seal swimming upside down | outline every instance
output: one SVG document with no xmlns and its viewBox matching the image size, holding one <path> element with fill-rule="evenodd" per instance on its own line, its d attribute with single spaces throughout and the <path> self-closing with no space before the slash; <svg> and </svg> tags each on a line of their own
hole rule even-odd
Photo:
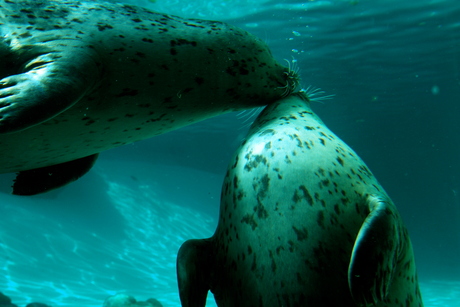
<svg viewBox="0 0 460 307">
<path fill-rule="evenodd" d="M 423 303 L 420 293 L 411 242 L 407 231 L 395 206 L 373 175 L 356 153 L 328 129 L 310 108 L 308 98 L 300 92 L 267 106 L 256 120 L 228 168 L 222 191 L 219 223 L 213 236 L 208 239 L 187 241 L 180 248 L 177 259 L 177 271 L 180 297 L 183 307 L 204 307 L 208 290 L 212 292 L 219 307 L 310 307 L 330 306 L 351 307 L 364 306 L 387 307 L 422 307 Z"/>
<path fill-rule="evenodd" d="M 34 194 L 58 187 L 76 179 L 90 169 L 98 153 L 108 149 L 155 136 L 223 113 L 265 105 L 289 94 L 297 86 L 297 76 L 274 59 L 265 43 L 247 32 L 221 22 L 182 18 L 158 13 L 128 5 L 74 1 L 8 0 L 0 2 L 0 134 L 0 173 L 20 172 L 12 189 L 15 194 Z"/>
</svg>

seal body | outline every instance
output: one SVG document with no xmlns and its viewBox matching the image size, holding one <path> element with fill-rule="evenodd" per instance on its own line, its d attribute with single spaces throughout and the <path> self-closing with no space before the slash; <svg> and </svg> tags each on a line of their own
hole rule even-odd
<svg viewBox="0 0 460 307">
<path fill-rule="evenodd" d="M 356 153 L 328 129 L 309 107 L 308 99 L 302 94 L 296 94 L 266 107 L 256 120 L 229 167 L 223 184 L 219 222 L 214 235 L 208 239 L 187 241 L 180 249 L 177 262 L 178 280 L 182 306 L 204 306 L 208 289 L 212 291 L 218 306 L 337 306 L 352 307 L 361 306 L 398 307 L 402 306 L 419 307 L 423 305 L 419 289 L 411 242 L 395 206 L 373 175 Z"/>
<path fill-rule="evenodd" d="M 290 91 L 292 84 L 288 70 L 275 61 L 265 43 L 245 31 L 221 22 L 179 18 L 128 5 L 72 1 L 17 0 L 0 2 L 0 54 L 3 60 L 0 65 L 0 173 L 28 170 L 58 164 L 88 156 L 115 147 L 158 135 L 219 114 L 263 105 L 279 98 Z"/>
</svg>

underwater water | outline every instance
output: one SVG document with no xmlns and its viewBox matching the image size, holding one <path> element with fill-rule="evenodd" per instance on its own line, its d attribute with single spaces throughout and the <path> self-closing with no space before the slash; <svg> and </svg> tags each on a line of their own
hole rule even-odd
<svg viewBox="0 0 460 307">
<path fill-rule="evenodd" d="M 328 1 L 210 0 L 132 0 L 123 2 L 144 6 L 157 11 L 189 17 L 222 20 L 239 26 L 264 39 L 280 61 L 295 59 L 302 75 L 302 87 L 317 86 L 333 99 L 311 105 L 328 126 L 360 155 L 395 202 L 409 230 L 414 247 L 422 293 L 426 306 L 460 306 L 460 163 L 458 157 L 460 153 L 460 20 L 460 2 L 456 0 L 332 0 Z M 77 182 L 56 191 L 34 197 L 22 197 L 7 195 L 12 175 L 1 175 L 0 212 L 2 216 L 0 231 L 0 290 L 20 306 L 36 300 L 54 306 L 101 306 L 106 296 L 124 292 L 140 300 L 155 297 L 166 307 L 180 306 L 176 282 L 175 265 L 177 250 L 186 239 L 212 236 L 217 223 L 221 184 L 228 162 L 249 127 L 244 115 L 229 114 L 145 141 L 125 146 L 102 153 L 94 168 Z M 216 306 L 210 293 L 207 306 Z"/>
</svg>

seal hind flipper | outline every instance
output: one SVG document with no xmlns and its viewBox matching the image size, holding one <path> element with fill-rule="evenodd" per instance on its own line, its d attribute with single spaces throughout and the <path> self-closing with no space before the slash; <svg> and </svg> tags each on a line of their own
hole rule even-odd
<svg viewBox="0 0 460 307">
<path fill-rule="evenodd" d="M 213 270 L 213 256 L 211 253 L 211 241 L 207 239 L 198 240 L 196 239 L 186 241 L 180 248 L 177 257 L 177 275 L 180 299 L 183 307 L 204 307 L 206 303 L 207 294 L 210 289 L 211 279 L 211 273 Z"/>
<path fill-rule="evenodd" d="M 370 195 L 368 198 L 368 206 L 370 213 L 364 221 L 357 236 L 353 249 L 348 272 L 348 278 L 350 290 L 355 301 L 358 305 L 367 306 L 373 305 L 384 300 L 387 295 L 395 271 L 396 263 L 399 259 L 400 247 L 400 232 L 398 218 L 395 214 L 395 210 L 391 209 L 392 203 L 382 198 Z"/>
<path fill-rule="evenodd" d="M 19 172 L 13 185 L 13 195 L 34 195 L 49 191 L 63 186 L 78 179 L 89 171 L 94 164 L 99 154 L 95 154 L 86 157 L 71 161 L 46 167 L 24 171 Z"/>
<path fill-rule="evenodd" d="M 0 56 L 15 59 L 7 71 L 8 75 L 0 80 L 0 133 L 9 133 L 23 130 L 48 120 L 71 107 L 93 87 L 98 79 L 98 67 L 97 56 L 76 40 L 64 39 L 60 42 L 54 38 L 43 42 L 30 41 L 22 44 L 10 37 L 7 48 L 0 48 Z M 59 44 L 57 48 L 54 44 Z"/>
</svg>

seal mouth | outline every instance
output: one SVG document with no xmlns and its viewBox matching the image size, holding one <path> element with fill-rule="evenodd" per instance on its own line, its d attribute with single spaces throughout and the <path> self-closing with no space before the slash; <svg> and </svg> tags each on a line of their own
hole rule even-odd
<svg viewBox="0 0 460 307">
<path fill-rule="evenodd" d="M 286 59 L 284 59 L 287 63 L 288 64 L 284 72 L 284 80 L 286 84 L 285 86 L 279 87 L 284 89 L 284 91 L 281 95 L 281 98 L 284 98 L 288 96 L 294 92 L 299 85 L 300 83 L 300 78 L 299 71 L 300 69 L 297 64 L 297 59 L 296 61 L 293 57 L 292 61 L 290 61 Z"/>
</svg>

